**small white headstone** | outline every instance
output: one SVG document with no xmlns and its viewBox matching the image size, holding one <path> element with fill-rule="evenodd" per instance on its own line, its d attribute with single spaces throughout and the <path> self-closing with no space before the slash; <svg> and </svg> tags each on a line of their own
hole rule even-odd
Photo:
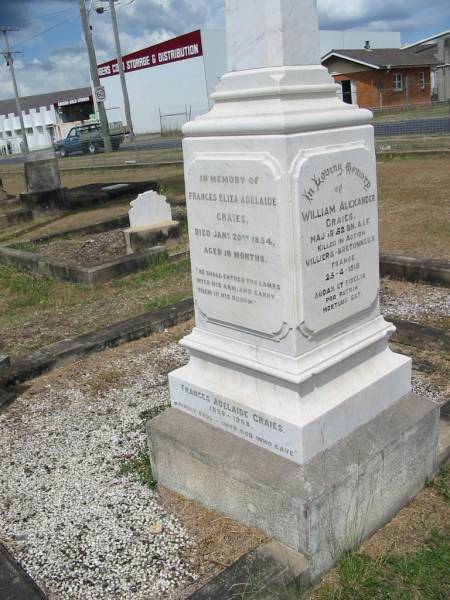
<svg viewBox="0 0 450 600">
<path fill-rule="evenodd" d="M 154 191 L 149 191 L 138 195 L 136 199 L 131 202 L 131 209 L 129 212 L 130 227 L 133 229 L 142 228 L 149 228 L 163 223 L 172 222 L 171 208 L 165 196 L 161 195 Z"/>
</svg>

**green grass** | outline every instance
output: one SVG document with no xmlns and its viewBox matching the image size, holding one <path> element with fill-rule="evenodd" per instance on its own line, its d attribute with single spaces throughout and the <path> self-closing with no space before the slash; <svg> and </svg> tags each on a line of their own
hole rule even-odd
<svg viewBox="0 0 450 600">
<path fill-rule="evenodd" d="M 440 471 L 439 476 L 427 483 L 428 487 L 434 488 L 446 501 L 450 501 L 450 465 L 446 464 Z"/>
<path fill-rule="evenodd" d="M 156 488 L 157 483 L 153 477 L 151 464 L 147 451 L 142 450 L 137 456 L 120 464 L 117 474 L 117 477 L 130 477 L 142 485 L 147 487 L 152 490 Z"/>
<path fill-rule="evenodd" d="M 398 121 L 414 119 L 429 118 L 433 118 L 443 116 L 448 116 L 450 113 L 450 105 L 446 104 L 441 104 L 433 106 L 419 106 L 400 109 L 392 108 L 381 109 L 374 112 L 374 119 L 377 122 L 392 121 Z"/>
<path fill-rule="evenodd" d="M 175 262 L 169 262 L 163 258 L 156 258 L 153 266 L 151 269 L 134 274 L 126 278 L 114 280 L 111 282 L 113 287 L 120 288 L 124 286 L 129 288 L 136 287 L 140 287 L 149 281 L 156 282 L 162 281 L 170 276 L 188 272 L 190 268 L 190 261 L 186 260 Z"/>
<path fill-rule="evenodd" d="M 337 569 L 340 581 L 340 585 L 338 589 L 331 586 L 324 586 L 318 598 L 325 600 L 446 600 L 450 597 L 450 581 L 448 576 L 450 561 L 450 542 L 448 538 L 436 532 L 432 532 L 424 549 L 410 555 L 385 557 L 375 561 L 366 555 L 354 552 L 347 555 L 339 562 Z"/>
<path fill-rule="evenodd" d="M 156 298 L 144 304 L 145 311 L 151 311 L 161 309 L 185 299 L 189 296 L 186 292 L 180 292 L 169 295 Z"/>
<path fill-rule="evenodd" d="M 2 309 L 2 304 L 4 304 L 5 311 L 11 313 L 24 308 L 40 306 L 49 304 L 54 286 L 54 282 L 49 277 L 38 277 L 20 272 L 11 267 L 0 267 L 0 309 Z"/>
<path fill-rule="evenodd" d="M 137 315 L 169 305 L 190 296 L 192 292 L 189 260 L 177 262 L 161 262 L 139 273 L 133 274 L 114 281 L 90 286 L 86 285 L 56 281 L 44 276 L 38 276 L 22 272 L 12 267 L 0 266 L 0 346 L 2 353 L 13 355 L 22 355 L 32 350 L 57 341 L 87 333 Z"/>
</svg>

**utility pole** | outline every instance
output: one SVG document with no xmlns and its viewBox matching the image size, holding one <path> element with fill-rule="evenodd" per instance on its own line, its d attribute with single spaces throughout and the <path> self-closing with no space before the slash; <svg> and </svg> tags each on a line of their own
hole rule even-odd
<svg viewBox="0 0 450 600">
<path fill-rule="evenodd" d="M 89 58 L 91 77 L 94 88 L 100 87 L 100 79 L 98 73 L 97 62 L 92 38 L 92 34 L 89 23 L 85 2 L 85 0 L 79 0 L 79 4 L 82 24 Z M 104 142 L 105 152 L 112 152 L 112 148 L 109 127 L 104 102 L 99 101 L 97 102 L 100 120 L 102 135 Z"/>
<path fill-rule="evenodd" d="M 25 154 L 29 154 L 29 149 L 25 126 L 19 96 L 17 83 L 14 70 L 14 62 L 13 55 L 19 53 L 15 52 L 11 52 L 8 37 L 8 32 L 13 31 L 18 31 L 18 29 L 1 27 L 0 29 L 4 35 L 5 52 L 1 52 L 5 57 L 7 64 L 10 69 L 13 84 L 16 106 L 21 127 L 23 140 L 23 147 Z"/>
<path fill-rule="evenodd" d="M 118 0 L 100 0 L 103 2 L 108 2 L 110 10 L 113 30 L 115 41 L 117 59 L 118 67 L 122 90 L 124 105 L 125 115 L 129 132 L 129 136 L 131 141 L 135 139 L 130 106 L 123 63 L 121 47 L 115 5 Z M 97 7 L 96 11 L 100 14 L 104 12 L 104 8 Z"/>
</svg>

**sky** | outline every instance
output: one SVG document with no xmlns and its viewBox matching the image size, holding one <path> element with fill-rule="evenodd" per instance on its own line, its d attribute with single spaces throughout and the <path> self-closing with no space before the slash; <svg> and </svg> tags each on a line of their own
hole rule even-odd
<svg viewBox="0 0 450 600">
<path fill-rule="evenodd" d="M 78 0 L 0 0 L 0 26 L 17 27 L 21 31 L 9 33 L 12 50 L 24 53 L 15 56 L 15 67 L 21 96 L 86 86 L 89 82 L 88 64 L 79 16 Z M 413 42 L 446 30 L 450 30 L 450 0 L 318 0 L 320 29 L 365 29 L 401 31 L 403 44 Z M 119 0 L 117 10 L 123 54 L 143 48 L 180 34 L 200 28 L 224 28 L 224 0 Z M 114 57 L 115 53 L 109 12 L 98 16 L 92 9 L 90 18 L 93 31 L 98 63 Z M 13 96 L 9 70 L 0 56 L 0 99 Z M 88 7 L 91 0 L 86 0 Z"/>
</svg>

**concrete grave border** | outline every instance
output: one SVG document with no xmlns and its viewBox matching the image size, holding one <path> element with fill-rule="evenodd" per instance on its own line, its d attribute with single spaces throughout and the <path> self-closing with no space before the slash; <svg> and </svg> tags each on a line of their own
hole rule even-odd
<svg viewBox="0 0 450 600">
<path fill-rule="evenodd" d="M 15 225 L 22 223 L 31 221 L 33 218 L 33 214 L 32 210 L 26 209 L 19 209 L 17 210 L 13 210 L 9 212 L 4 213 L 0 213 L 0 230 L 5 229 L 10 226 Z"/>
<path fill-rule="evenodd" d="M 0 598 L 10 600 L 47 600 L 48 596 L 40 589 L 34 581 L 4 546 L 0 543 Z"/>
<path fill-rule="evenodd" d="M 52 258 L 41 254 L 28 252 L 6 247 L 0 247 L 0 264 L 17 267 L 31 274 L 44 275 L 56 280 L 68 282 L 88 284 L 103 283 L 115 278 L 141 270 L 153 264 L 159 259 L 167 259 L 167 249 L 163 246 L 156 246 L 139 254 L 126 255 L 112 261 L 90 266 L 80 266 L 71 261 Z"/>
</svg>

